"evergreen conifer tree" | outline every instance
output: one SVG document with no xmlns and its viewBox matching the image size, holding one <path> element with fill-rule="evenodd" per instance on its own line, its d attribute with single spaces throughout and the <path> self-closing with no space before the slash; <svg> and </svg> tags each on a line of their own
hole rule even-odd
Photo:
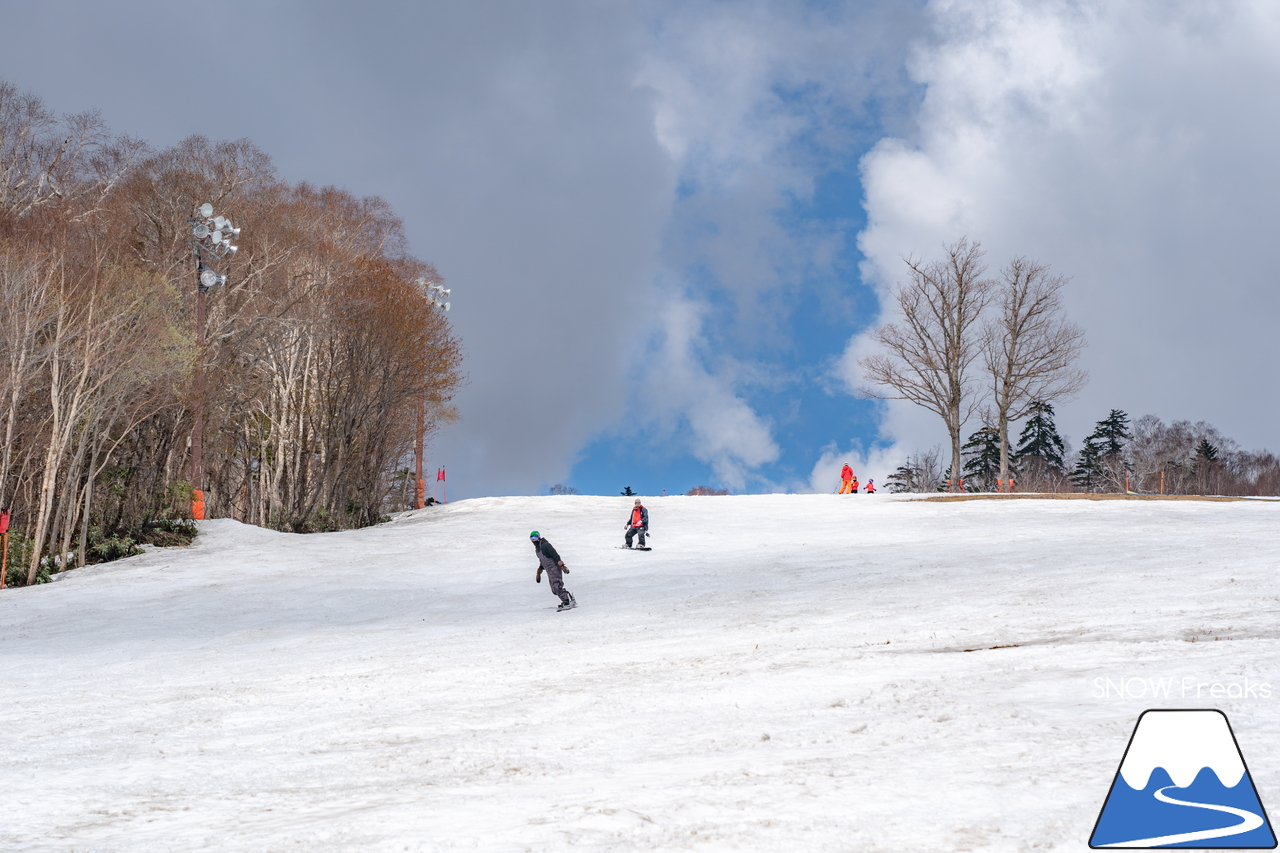
<svg viewBox="0 0 1280 853">
<path fill-rule="evenodd" d="M 1032 405 L 1032 414 L 1024 426 L 1019 439 L 1019 446 L 1015 452 L 1015 461 L 1019 463 L 1031 457 L 1038 457 L 1044 465 L 1058 471 L 1063 471 L 1065 467 L 1063 456 L 1065 452 L 1065 445 L 1056 428 L 1053 406 L 1049 402 L 1038 401 Z"/>
<path fill-rule="evenodd" d="M 939 449 L 935 448 L 910 455 L 886 481 L 884 485 L 890 493 L 914 493 L 931 491 L 936 489 L 940 490 L 940 482 L 943 476 L 939 461 Z"/>
<path fill-rule="evenodd" d="M 1102 448 L 1095 437 L 1091 435 L 1085 441 L 1081 449 L 1078 461 L 1076 466 L 1069 475 L 1071 481 L 1081 488 L 1090 492 L 1095 491 L 1104 479 L 1103 456 Z"/>
<path fill-rule="evenodd" d="M 1129 418 L 1125 411 L 1112 409 L 1107 418 L 1096 423 L 1094 432 L 1084 441 L 1077 466 L 1070 475 L 1073 482 L 1089 491 L 1095 491 L 1109 483 L 1118 490 L 1123 487 L 1126 464 L 1124 453 L 1125 443 L 1133 438 L 1128 428 Z"/>
<path fill-rule="evenodd" d="M 1102 455 L 1108 459 L 1117 459 L 1121 454 L 1124 446 L 1123 442 L 1132 439 L 1132 435 L 1128 429 L 1129 417 L 1124 411 L 1112 409 L 1106 419 L 1098 422 L 1091 437 L 1097 440 L 1101 446 Z"/>
<path fill-rule="evenodd" d="M 887 490 L 891 493 L 909 493 L 917 490 L 918 482 L 918 474 L 917 469 L 909 464 L 905 464 L 898 467 L 896 471 L 887 478 L 886 483 Z"/>
<path fill-rule="evenodd" d="M 1207 437 L 1203 437 L 1196 445 L 1194 454 L 1193 469 L 1195 476 L 1197 492 L 1201 494 L 1211 494 L 1220 492 L 1220 474 L 1221 466 L 1217 461 L 1219 454 L 1219 449 L 1209 441 Z"/>
<path fill-rule="evenodd" d="M 972 490 L 983 491 L 995 491 L 995 480 L 1000 470 L 1000 436 L 998 430 L 993 427 L 983 427 L 972 434 L 963 449 L 966 460 L 963 469 L 966 482 Z"/>
<path fill-rule="evenodd" d="M 1117 492 L 1126 486 L 1125 471 L 1129 465 L 1125 454 L 1125 443 L 1133 439 L 1132 433 L 1128 430 L 1129 418 L 1125 412 L 1113 409 L 1105 419 L 1097 423 L 1093 436 L 1100 450 L 1100 462 L 1105 485 L 1108 481 Z"/>
</svg>

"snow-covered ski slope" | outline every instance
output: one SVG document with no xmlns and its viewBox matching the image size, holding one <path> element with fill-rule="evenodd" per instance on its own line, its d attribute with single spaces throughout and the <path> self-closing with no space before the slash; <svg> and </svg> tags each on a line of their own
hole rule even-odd
<svg viewBox="0 0 1280 853">
<path fill-rule="evenodd" d="M 1264 805 L 1280 813 L 1280 502 L 1008 500 L 925 502 L 886 495 L 650 498 L 654 552 L 619 551 L 629 498 L 547 497 L 475 499 L 404 515 L 381 527 L 337 534 L 291 536 L 224 521 L 205 522 L 197 544 L 69 573 L 56 583 L 0 594 L 0 850 L 94 851 L 709 850 L 808 851 L 1083 850 L 1139 713 L 1149 707 L 1221 708 L 1229 716 Z M 561 551 L 579 608 L 559 614 L 526 536 L 536 527 Z M 1154 682 L 1165 680 L 1168 698 L 1124 695 Z"/>
</svg>

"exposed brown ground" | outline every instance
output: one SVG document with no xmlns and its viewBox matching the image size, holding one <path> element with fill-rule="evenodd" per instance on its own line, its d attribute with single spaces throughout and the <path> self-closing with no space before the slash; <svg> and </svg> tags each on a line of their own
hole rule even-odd
<svg viewBox="0 0 1280 853">
<path fill-rule="evenodd" d="M 1061 500 L 1136 500 L 1159 501 L 1203 501 L 1226 502 L 1266 500 L 1275 502 L 1276 498 L 1261 498 L 1183 495 L 1148 495 L 1126 494 L 1084 493 L 1064 493 L 988 494 L 978 493 L 976 494 L 946 494 L 922 499 L 926 501 L 941 502 L 996 499 L 1001 500 L 1032 499 Z"/>
</svg>

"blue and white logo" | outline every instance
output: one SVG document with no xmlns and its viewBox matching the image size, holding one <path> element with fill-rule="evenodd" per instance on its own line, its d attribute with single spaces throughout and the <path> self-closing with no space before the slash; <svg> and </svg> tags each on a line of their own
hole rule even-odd
<svg viewBox="0 0 1280 853">
<path fill-rule="evenodd" d="M 1225 714 L 1216 710 L 1146 710 L 1139 718 L 1088 845 L 1092 848 L 1163 848 L 1174 847 L 1251 849 L 1274 849 L 1278 844 Z"/>
</svg>

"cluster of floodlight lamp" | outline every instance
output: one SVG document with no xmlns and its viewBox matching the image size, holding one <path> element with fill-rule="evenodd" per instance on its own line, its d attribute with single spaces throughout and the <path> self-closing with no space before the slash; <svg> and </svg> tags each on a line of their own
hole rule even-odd
<svg viewBox="0 0 1280 853">
<path fill-rule="evenodd" d="M 446 311 L 450 311 L 450 302 L 446 301 L 450 296 L 451 290 L 438 284 L 428 284 L 425 279 L 419 279 L 418 284 L 423 287 L 428 299 L 435 307 L 440 308 Z"/>
<path fill-rule="evenodd" d="M 187 221 L 192 226 L 192 239 L 190 243 L 193 247 L 197 256 L 199 291 L 204 293 L 221 284 L 226 283 L 227 277 L 205 266 L 204 261 L 206 253 L 216 258 L 232 257 L 236 252 L 238 247 L 231 243 L 231 239 L 239 236 L 241 229 L 233 225 L 230 220 L 222 216 L 214 216 L 213 205 L 206 203 L 197 208 L 195 217 Z"/>
</svg>

